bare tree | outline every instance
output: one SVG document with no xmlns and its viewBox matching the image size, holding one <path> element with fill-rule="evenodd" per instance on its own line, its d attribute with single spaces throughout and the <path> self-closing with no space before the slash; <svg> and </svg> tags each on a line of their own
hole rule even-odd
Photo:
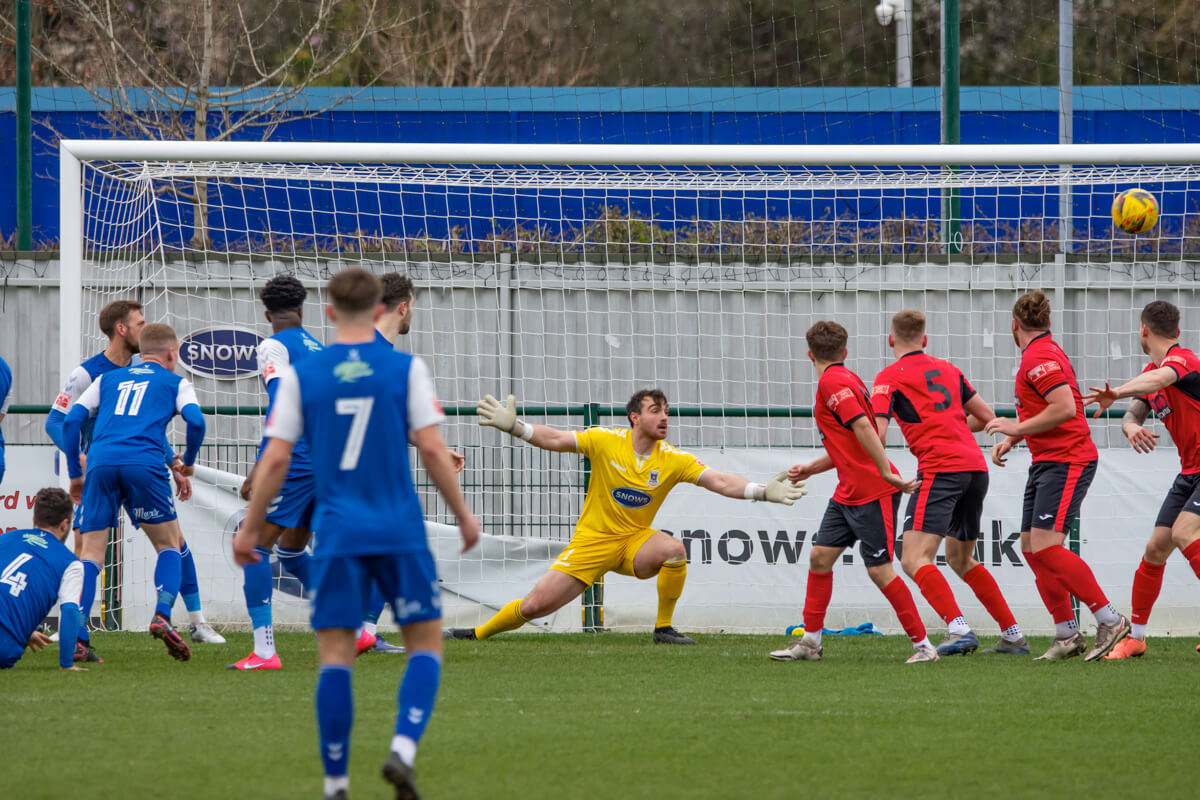
<svg viewBox="0 0 1200 800">
<path fill-rule="evenodd" d="M 35 59 L 52 67 L 67 83 L 83 87 L 102 108 L 106 125 L 116 136 L 150 139 L 228 140 L 236 136 L 268 139 L 280 124 L 320 116 L 356 94 L 340 93 L 328 102 L 297 108 L 292 103 L 311 85 L 353 82 L 358 76 L 344 74 L 367 43 L 397 26 L 399 18 L 386 0 L 330 0 L 254 2 L 247 0 L 198 0 L 182 3 L 147 0 L 56 0 L 35 47 Z M 193 203 L 194 221 L 193 247 L 208 247 L 210 242 L 207 230 L 207 182 L 198 179 L 189 186 L 172 185 L 166 189 Z"/>
</svg>

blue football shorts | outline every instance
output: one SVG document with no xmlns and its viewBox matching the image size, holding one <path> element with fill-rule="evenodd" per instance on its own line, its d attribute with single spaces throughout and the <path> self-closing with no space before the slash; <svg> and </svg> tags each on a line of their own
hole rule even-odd
<svg viewBox="0 0 1200 800">
<path fill-rule="evenodd" d="M 177 519 L 168 467 L 164 465 L 135 465 L 97 466 L 88 470 L 83 490 L 83 511 L 79 529 L 84 532 L 106 529 L 113 526 L 123 502 L 134 524 L 141 523 L 159 524 Z"/>
<path fill-rule="evenodd" d="M 311 472 L 296 474 L 289 472 L 279 494 L 267 509 L 265 520 L 284 528 L 310 528 L 312 518 L 315 507 L 315 475 Z"/>
<path fill-rule="evenodd" d="M 397 624 L 401 626 L 413 623 L 441 618 L 441 599 L 434 559 L 429 551 L 383 555 L 320 557 L 320 547 L 314 560 L 313 601 L 311 623 L 314 630 L 342 628 L 354 630 L 362 625 L 374 585 L 392 607 Z"/>
</svg>

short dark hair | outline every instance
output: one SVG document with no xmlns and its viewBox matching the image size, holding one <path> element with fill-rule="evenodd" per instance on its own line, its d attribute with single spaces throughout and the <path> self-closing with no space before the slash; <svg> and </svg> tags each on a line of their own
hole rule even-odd
<svg viewBox="0 0 1200 800">
<path fill-rule="evenodd" d="M 833 321 L 821 320 L 810 327 L 806 333 L 806 341 L 809 349 L 817 360 L 828 363 L 840 361 L 843 357 L 848 339 L 848 333 L 842 325 Z"/>
<path fill-rule="evenodd" d="M 1153 334 L 1166 338 L 1177 338 L 1180 330 L 1180 309 L 1167 301 L 1157 300 L 1146 305 L 1141 314 L 1141 323 L 1147 326 Z"/>
<path fill-rule="evenodd" d="M 891 329 L 895 338 L 907 343 L 918 342 L 925 333 L 926 327 L 926 316 L 919 310 L 906 309 L 899 312 L 892 317 Z"/>
<path fill-rule="evenodd" d="M 151 355 L 163 352 L 178 346 L 178 335 L 171 326 L 163 323 L 152 323 L 145 326 L 140 336 L 139 343 L 139 349 L 143 355 Z"/>
<path fill-rule="evenodd" d="M 1013 316 L 1022 328 L 1028 330 L 1047 330 L 1050 326 L 1051 309 L 1049 299 L 1040 289 L 1018 297 L 1013 309 Z"/>
<path fill-rule="evenodd" d="M 650 398 L 655 404 L 659 404 L 665 407 L 669 406 L 665 393 L 659 389 L 644 389 L 635 392 L 627 403 L 626 408 L 627 415 L 631 428 L 633 425 L 632 415 L 635 413 L 642 414 L 643 406 L 643 402 L 646 398 Z"/>
<path fill-rule="evenodd" d="M 337 311 L 347 314 L 356 314 L 372 310 L 380 303 L 382 288 L 379 280 L 368 271 L 358 268 L 350 268 L 335 275 L 328 284 L 328 294 L 330 302 Z"/>
<path fill-rule="evenodd" d="M 303 305 L 307 296 L 307 290 L 299 279 L 290 275 L 282 275 L 273 278 L 268 281 L 260 292 L 260 299 L 267 311 L 273 313 L 278 313 L 299 310 Z"/>
<path fill-rule="evenodd" d="M 125 323 L 131 312 L 142 310 L 143 306 L 140 302 L 129 300 L 118 300 L 109 303 L 102 308 L 99 315 L 99 328 L 105 336 L 111 339 L 115 334 L 117 323 Z"/>
<path fill-rule="evenodd" d="M 45 529 L 54 529 L 65 520 L 71 518 L 74 509 L 72 501 L 68 493 L 60 488 L 47 487 L 39 490 L 36 496 L 33 511 L 33 523 L 34 527 Z"/>
<path fill-rule="evenodd" d="M 382 285 L 382 296 L 381 301 L 388 312 L 395 310 L 402 302 L 411 301 L 414 296 L 414 286 L 409 276 L 398 273 L 388 273 L 379 278 Z"/>
</svg>

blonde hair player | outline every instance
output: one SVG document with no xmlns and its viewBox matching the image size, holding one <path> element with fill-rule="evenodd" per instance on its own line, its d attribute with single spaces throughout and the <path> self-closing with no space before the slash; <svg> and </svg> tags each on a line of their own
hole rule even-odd
<svg viewBox="0 0 1200 800">
<path fill-rule="evenodd" d="M 447 630 L 447 638 L 482 639 L 519 628 L 528 621 L 551 614 L 582 594 L 590 585 L 610 571 L 644 580 L 657 575 L 658 612 L 652 641 L 669 644 L 694 644 L 694 640 L 673 628 L 672 616 L 686 580 L 687 561 L 682 542 L 651 527 L 657 510 L 675 485 L 689 482 L 725 497 L 792 504 L 806 493 L 802 483 L 792 484 L 782 472 L 763 485 L 707 467 L 692 455 L 666 444 L 669 405 L 665 393 L 654 388 L 635 392 L 626 406 L 629 430 L 595 427 L 580 431 L 563 431 L 518 420 L 514 396 L 509 395 L 504 406 L 489 394 L 478 405 L 478 424 L 498 429 L 547 451 L 577 452 L 589 458 L 592 470 L 583 509 L 569 544 L 525 598 L 511 601 L 482 626 Z"/>
</svg>

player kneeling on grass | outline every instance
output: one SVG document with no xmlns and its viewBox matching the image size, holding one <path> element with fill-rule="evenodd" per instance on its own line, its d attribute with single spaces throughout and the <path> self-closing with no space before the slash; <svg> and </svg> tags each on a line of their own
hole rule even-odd
<svg viewBox="0 0 1200 800">
<path fill-rule="evenodd" d="M 444 418 L 425 362 L 377 340 L 372 326 L 382 313 L 380 281 L 362 269 L 347 269 L 329 281 L 327 313 L 336 326 L 335 343 L 283 370 L 265 433 L 268 441 L 255 474 L 249 509 L 232 546 L 236 562 L 244 566 L 261 558 L 254 546 L 260 539 L 268 507 L 284 482 L 295 443 L 303 436 L 311 450 L 316 492 L 313 526 L 319 538 L 313 557 L 312 627 L 316 630 L 321 668 L 316 690 L 317 727 L 325 771 L 325 798 L 344 800 L 348 791 L 348 764 L 353 713 L 351 674 L 356 659 L 356 633 L 373 589 L 377 588 L 390 604 L 407 649 L 407 666 L 399 688 L 395 736 L 382 774 L 395 788 L 396 798 L 417 798 L 412 767 L 419 741 L 432 714 L 442 671 L 441 602 L 434 560 L 427 543 L 422 509 L 413 482 L 406 446 L 411 436 L 428 474 L 458 521 L 465 551 L 478 541 L 479 523 L 467 508 L 438 425 Z"/>
<path fill-rule="evenodd" d="M 59 650 L 59 664 L 63 670 L 86 671 L 73 665 L 76 633 L 80 623 L 79 599 L 83 578 L 83 565 L 63 543 L 71 530 L 73 507 L 70 497 L 60 488 L 43 488 L 37 493 L 33 510 L 33 529 L 11 531 L 0 536 L 0 669 L 12 668 L 22 656 L 26 646 L 35 651 L 49 645 L 50 639 L 36 629 L 56 603 L 61 603 Z"/>
<path fill-rule="evenodd" d="M 651 528 L 655 514 L 673 487 L 680 483 L 692 483 L 727 497 L 774 502 L 790 505 L 806 493 L 802 483 L 790 484 L 782 472 L 764 486 L 705 466 L 694 457 L 667 444 L 668 401 L 660 390 L 642 390 L 633 395 L 626 407 L 630 431 L 596 427 L 581 431 L 563 431 L 517 420 L 515 399 L 511 394 L 503 406 L 489 394 L 478 405 L 479 425 L 494 427 L 548 451 L 581 453 L 589 458 L 592 470 L 583 509 L 571 541 L 529 594 L 506 605 L 487 622 L 476 628 L 451 629 L 446 636 L 461 639 L 482 639 L 523 626 L 527 621 L 548 615 L 572 601 L 610 570 L 644 580 L 657 575 L 658 611 L 653 641 L 672 644 L 695 644 L 672 626 L 672 615 L 685 581 L 687 565 L 684 544 L 665 533 Z"/>
<path fill-rule="evenodd" d="M 776 661 L 820 660 L 823 652 L 821 638 L 826 612 L 832 594 L 833 568 L 845 549 L 857 542 L 870 578 L 884 594 L 913 643 L 915 652 L 907 663 L 938 661 L 938 653 L 929 641 L 910 591 L 892 567 L 895 524 L 901 493 L 911 493 L 919 481 L 902 479 L 888 460 L 873 417 L 870 395 L 860 378 L 844 366 L 848 334 L 843 326 L 833 321 L 819 321 L 806 332 L 808 355 L 819 375 L 814 415 L 827 454 L 808 464 L 792 466 L 787 475 L 795 482 L 836 467 L 839 482 L 812 543 L 803 617 L 806 632 L 802 639 L 768 655 Z"/>
</svg>

